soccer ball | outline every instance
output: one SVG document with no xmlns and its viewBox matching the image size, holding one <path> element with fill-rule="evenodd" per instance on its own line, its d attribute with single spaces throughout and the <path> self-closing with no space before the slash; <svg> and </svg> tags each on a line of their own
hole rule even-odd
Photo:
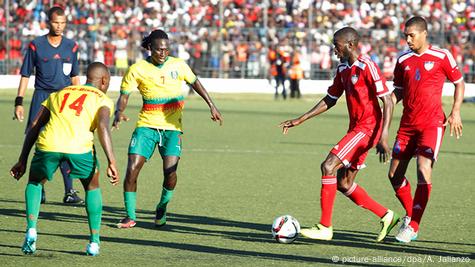
<svg viewBox="0 0 475 267">
<path fill-rule="evenodd" d="M 272 234 L 276 241 L 280 243 L 291 243 L 297 238 L 300 231 L 300 225 L 298 221 L 293 217 L 289 215 L 284 215 L 276 218 L 272 225 Z"/>
</svg>

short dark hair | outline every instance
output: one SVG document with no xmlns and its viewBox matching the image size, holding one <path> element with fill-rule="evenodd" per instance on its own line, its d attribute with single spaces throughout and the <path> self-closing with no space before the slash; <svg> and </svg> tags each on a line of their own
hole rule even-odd
<svg viewBox="0 0 475 267">
<path fill-rule="evenodd" d="M 61 7 L 57 6 L 55 6 L 48 10 L 47 15 L 48 20 L 51 21 L 53 16 L 53 14 L 55 14 L 59 16 L 65 16 L 65 12 L 64 11 Z"/>
<path fill-rule="evenodd" d="M 427 31 L 428 29 L 427 22 L 425 18 L 421 16 L 415 16 L 406 21 L 405 26 L 405 28 L 407 28 L 412 26 L 416 26 L 419 30 L 423 30 Z"/>
<path fill-rule="evenodd" d="M 169 39 L 167 34 L 165 31 L 158 29 L 157 30 L 153 30 L 150 34 L 142 39 L 142 41 L 141 46 L 146 49 L 149 49 L 149 45 L 151 44 L 152 40 L 159 39 L 164 39 L 168 40 Z"/>
<path fill-rule="evenodd" d="M 342 39 L 347 42 L 352 42 L 356 45 L 359 43 L 360 37 L 358 33 L 354 28 L 350 27 L 345 27 L 338 30 L 334 33 L 334 38 L 335 40 L 340 39 Z"/>
</svg>

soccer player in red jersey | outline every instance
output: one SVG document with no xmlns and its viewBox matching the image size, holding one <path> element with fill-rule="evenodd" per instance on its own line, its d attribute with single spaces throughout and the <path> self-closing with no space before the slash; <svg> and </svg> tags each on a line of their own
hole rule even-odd
<svg viewBox="0 0 475 267">
<path fill-rule="evenodd" d="M 460 112 L 465 87 L 462 75 L 452 55 L 447 50 L 434 47 L 427 41 L 427 24 L 424 18 L 418 16 L 409 19 L 405 24 L 404 34 L 408 45 L 410 49 L 399 57 L 394 71 L 394 89 L 392 96 L 393 102 L 403 101 L 403 112 L 392 154 L 392 158 L 388 175 L 397 197 L 406 211 L 406 215 L 403 219 L 403 224 L 395 238 L 399 241 L 407 243 L 416 239 L 422 216 L 430 197 L 432 169 L 441 145 L 446 124 L 450 124 L 450 134 L 459 138 L 462 134 L 462 124 Z M 447 77 L 455 86 L 454 101 L 450 115 L 446 118 L 442 108 L 441 98 L 443 85 Z M 412 199 L 410 185 L 405 175 L 409 162 L 414 155 L 417 159 L 417 176 L 418 182 L 414 197 Z"/>
<path fill-rule="evenodd" d="M 375 146 L 380 156 L 380 161 L 385 162 L 389 159 L 388 133 L 393 110 L 393 105 L 390 92 L 385 84 L 385 80 L 376 64 L 358 51 L 358 43 L 360 38 L 356 30 L 350 27 L 345 27 L 335 32 L 333 42 L 335 49 L 335 53 L 342 63 L 338 65 L 336 75 L 327 95 L 310 110 L 296 119 L 284 121 L 280 125 L 283 129 L 283 133 L 287 134 L 289 128 L 300 125 L 305 121 L 328 110 L 336 104 L 338 98 L 345 92 L 350 122 L 347 134 L 335 145 L 321 165 L 322 177 L 321 200 L 321 216 L 320 223 L 311 228 L 301 230 L 302 235 L 312 239 L 331 240 L 333 236 L 333 232 L 331 218 L 337 189 L 359 206 L 369 210 L 381 218 L 381 230 L 376 241 L 381 242 L 400 219 L 397 215 L 371 198 L 363 188 L 354 182 L 356 175 L 360 169 L 364 167 L 364 161 L 370 149 Z M 383 101 L 383 112 L 382 112 L 377 98 Z"/>
</svg>

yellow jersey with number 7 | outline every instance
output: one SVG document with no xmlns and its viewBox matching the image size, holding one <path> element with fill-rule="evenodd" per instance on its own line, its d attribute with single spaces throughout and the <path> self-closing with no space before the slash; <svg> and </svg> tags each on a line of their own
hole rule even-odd
<svg viewBox="0 0 475 267">
<path fill-rule="evenodd" d="M 42 104 L 46 108 L 50 111 L 50 119 L 40 133 L 36 145 L 37 149 L 48 152 L 54 152 L 74 154 L 79 154 L 86 153 L 92 150 L 93 146 L 94 130 L 96 129 L 98 121 L 98 110 L 102 107 L 108 107 L 112 116 L 114 105 L 111 99 L 100 90 L 90 85 L 77 85 L 67 87 L 50 95 Z"/>
<path fill-rule="evenodd" d="M 188 65 L 181 59 L 169 56 L 162 65 L 155 65 L 151 63 L 151 57 L 139 61 L 130 67 L 123 78 L 121 86 L 121 94 L 129 94 L 137 88 L 142 96 L 143 104 L 142 109 L 139 114 L 139 119 L 137 122 L 137 127 L 148 127 L 157 129 L 182 131 L 182 112 L 184 105 L 184 98 L 182 90 L 183 81 L 189 84 L 193 84 L 197 78 Z"/>
</svg>

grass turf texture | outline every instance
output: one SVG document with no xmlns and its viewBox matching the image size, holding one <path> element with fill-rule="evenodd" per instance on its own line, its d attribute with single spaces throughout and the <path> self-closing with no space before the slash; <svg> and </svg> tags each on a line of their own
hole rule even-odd
<svg viewBox="0 0 475 267">
<path fill-rule="evenodd" d="M 122 186 L 127 161 L 127 149 L 141 103 L 139 93 L 132 94 L 126 113 L 132 120 L 122 124 L 119 131 L 113 131 L 113 140 L 121 178 L 121 186 L 113 187 L 108 183 L 105 173 L 106 162 L 100 146 L 96 143 L 101 164 L 101 183 L 104 205 L 101 233 L 101 256 L 93 258 L 83 256 L 88 239 L 88 226 L 84 207 L 71 207 L 62 205 L 63 185 L 59 170 L 52 182 L 46 184 L 47 204 L 41 206 L 38 234 L 37 251 L 34 256 L 23 256 L 20 250 L 25 230 L 24 191 L 27 180 L 27 174 L 18 182 L 9 176 L 9 170 L 16 161 L 20 152 L 25 124 L 11 120 L 15 90 L 2 90 L 0 94 L 1 131 L 0 176 L 3 182 L 0 191 L 0 266 L 15 266 L 31 264 L 36 266 L 77 265 L 258 265 L 298 266 L 306 264 L 327 264 L 351 260 L 353 265 L 403 265 L 421 262 L 448 265 L 448 260 L 458 259 L 473 260 L 475 249 L 473 184 L 475 152 L 475 104 L 463 104 L 464 136 L 458 141 L 447 132 L 433 176 L 433 189 L 430 201 L 423 218 L 418 241 L 405 245 L 397 243 L 394 238 L 396 228 L 382 245 L 373 242 L 379 230 L 379 218 L 355 205 L 348 199 L 338 192 L 335 204 L 333 221 L 335 231 L 334 240 L 327 242 L 314 241 L 299 237 L 292 245 L 279 244 L 272 239 L 270 229 L 273 219 L 279 215 L 291 214 L 304 226 L 310 226 L 319 220 L 320 165 L 333 145 L 344 135 L 348 122 L 346 107 L 343 99 L 332 110 L 290 131 L 289 135 L 283 136 L 277 126 L 281 121 L 295 117 L 311 108 L 321 96 L 306 96 L 303 100 L 274 101 L 271 95 L 213 95 L 225 119 L 224 127 L 220 127 L 211 121 L 208 107 L 198 96 L 186 98 L 184 120 L 183 153 L 178 172 L 178 183 L 174 197 L 169 205 L 168 223 L 164 228 L 156 229 L 153 224 L 155 206 L 160 196 L 162 179 L 161 160 L 157 152 L 145 166 L 139 176 L 137 202 L 138 225 L 133 229 L 117 229 L 113 226 L 124 216 Z M 359 173 L 357 180 L 376 200 L 402 215 L 402 208 L 395 196 L 387 177 L 388 165 L 381 165 L 373 149 L 367 159 L 368 167 Z M 391 129 L 391 146 L 394 139 L 401 113 L 401 105 L 397 106 Z M 416 185 L 415 166 L 412 162 L 407 173 L 414 192 Z M 444 109 L 450 111 L 451 98 L 444 98 Z M 84 198 L 84 190 L 76 180 L 74 184 Z M 32 90 L 29 90 L 25 102 L 27 111 Z M 115 100 L 118 94 L 113 91 L 110 95 Z"/>
</svg>

